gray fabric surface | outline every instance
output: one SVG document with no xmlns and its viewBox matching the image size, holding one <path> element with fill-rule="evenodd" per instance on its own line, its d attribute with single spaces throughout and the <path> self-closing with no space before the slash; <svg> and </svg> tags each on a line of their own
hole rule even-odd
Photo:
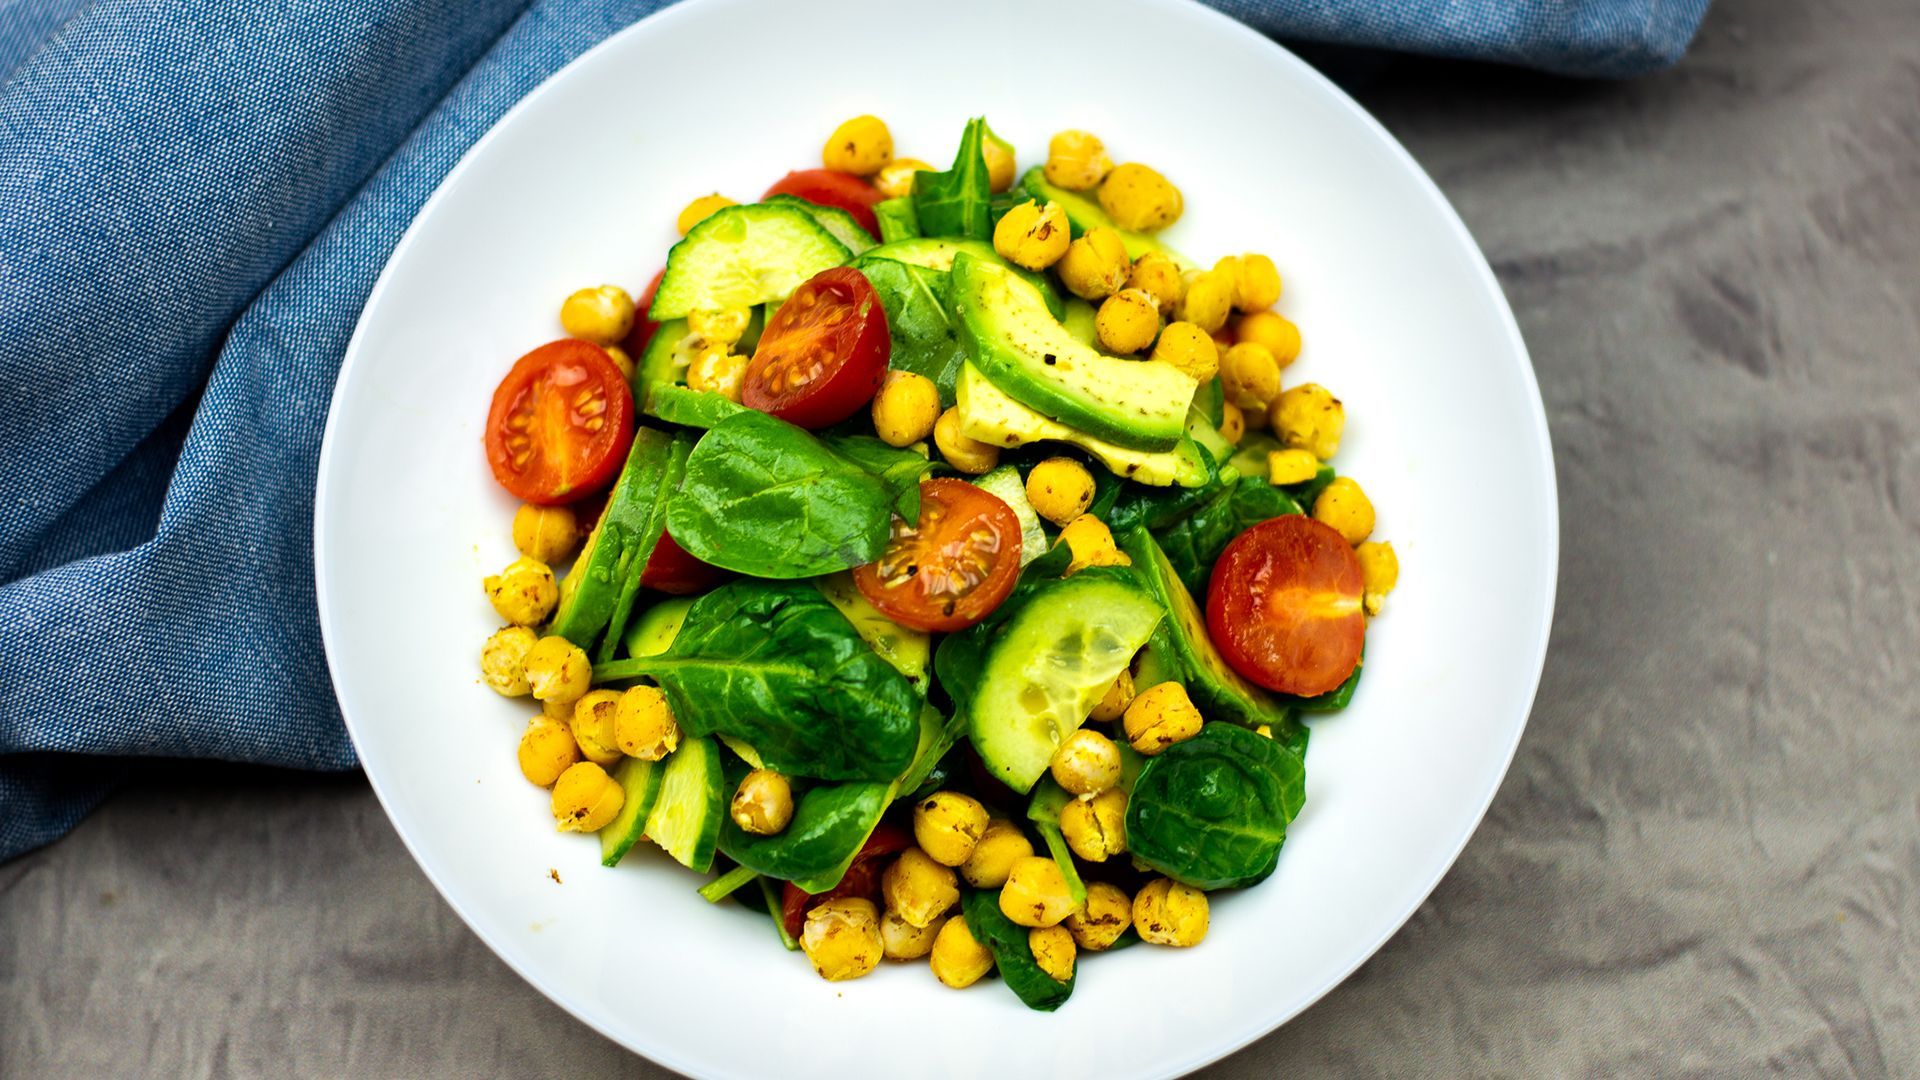
<svg viewBox="0 0 1920 1080">
<path fill-rule="evenodd" d="M 1574 85 L 1510 73 L 1395 62 L 1359 91 L 1452 196 L 1500 272 L 1536 358 L 1558 452 L 1564 533 L 1559 619 L 1532 727 L 1487 821 L 1431 900 L 1372 962 L 1303 1017 L 1211 1070 L 1212 1075 L 1723 1074 L 1920 1075 L 1920 317 L 1920 5 L 1904 0 L 1825 5 L 1749 0 L 1717 6 L 1693 55 L 1675 71 L 1628 85 Z M 219 770 L 133 787 L 57 845 L 0 869 L 0 1075 L 356 1075 L 659 1074 L 553 1007 L 498 962 L 438 899 L 358 780 Z"/>
</svg>

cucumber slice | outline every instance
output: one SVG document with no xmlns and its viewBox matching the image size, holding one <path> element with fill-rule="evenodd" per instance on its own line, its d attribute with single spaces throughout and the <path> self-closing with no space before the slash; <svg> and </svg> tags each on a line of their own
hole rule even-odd
<svg viewBox="0 0 1920 1080">
<path fill-rule="evenodd" d="M 699 873 L 707 873 L 711 866 L 726 805 L 719 748 L 711 739 L 689 737 L 662 762 L 664 775 L 659 796 L 647 817 L 644 833 L 681 864 Z"/>
<path fill-rule="evenodd" d="M 1122 573 L 1083 572 L 1044 587 L 1010 618 L 994 640 L 982 664 L 982 677 L 968 705 L 971 740 L 991 774 L 1014 790 L 1026 793 L 1046 771 L 1055 749 L 1066 736 L 1078 728 L 1165 615 L 1159 603 Z"/>
<path fill-rule="evenodd" d="M 1040 519 L 1027 498 L 1024 479 L 1012 464 L 999 466 L 972 482 L 979 487 L 1004 501 L 1019 520 L 1022 528 L 1021 567 L 1025 566 L 1046 552 L 1048 544 L 1046 535 Z"/>
<path fill-rule="evenodd" d="M 805 212 L 790 205 L 754 204 L 724 208 L 702 221 L 670 251 L 667 267 L 650 313 L 658 322 L 683 318 L 694 310 L 715 311 L 748 307 L 787 296 L 820 271 L 845 263 L 850 250 Z"/>
<path fill-rule="evenodd" d="M 677 635 L 694 601 L 694 597 L 673 597 L 655 603 L 640 614 L 626 634 L 624 643 L 628 655 L 636 657 L 657 655 L 665 651 Z"/>
<path fill-rule="evenodd" d="M 819 225 L 849 249 L 851 254 L 857 255 L 878 245 L 875 240 L 848 211 L 837 207 L 819 205 L 789 194 L 781 193 L 765 198 L 764 203 L 779 205 L 790 205 L 808 214 Z"/>
<path fill-rule="evenodd" d="M 603 866 L 614 867 L 645 834 L 646 823 L 662 789 L 665 770 L 660 763 L 624 757 L 611 774 L 622 787 L 626 797 L 619 814 L 599 831 Z"/>
</svg>

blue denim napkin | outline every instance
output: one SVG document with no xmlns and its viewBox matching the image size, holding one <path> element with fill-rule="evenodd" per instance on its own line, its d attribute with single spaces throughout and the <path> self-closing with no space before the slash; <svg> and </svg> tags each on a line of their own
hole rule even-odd
<svg viewBox="0 0 1920 1080">
<path fill-rule="evenodd" d="M 445 172 L 508 107 L 574 56 L 662 4 L 659 0 L 216 0 L 190 5 L 143 0 L 0 0 L 0 660 L 0 861 L 60 836 L 100 801 L 132 757 L 206 757 L 323 770 L 355 764 L 330 691 L 316 620 L 311 559 L 312 482 L 336 367 L 365 297 L 394 243 Z M 1672 63 L 1687 46 L 1708 0 L 1215 0 L 1218 8 L 1279 36 L 1519 63 L 1577 75 L 1627 76 Z"/>
</svg>

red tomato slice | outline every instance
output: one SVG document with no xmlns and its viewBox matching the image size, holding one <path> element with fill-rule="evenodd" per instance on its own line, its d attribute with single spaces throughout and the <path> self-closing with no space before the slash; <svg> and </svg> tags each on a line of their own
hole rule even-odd
<svg viewBox="0 0 1920 1080">
<path fill-rule="evenodd" d="M 879 388 L 890 357 L 891 342 L 884 309 L 873 287 L 860 271 L 838 266 L 819 273 L 798 288 L 768 322 L 745 372 L 741 402 L 748 407 L 763 411 L 804 428 L 817 429 L 834 424 L 865 408 Z"/>
<path fill-rule="evenodd" d="M 718 585 L 730 576 L 728 572 L 708 564 L 687 552 L 667 533 L 663 531 L 642 573 L 641 586 L 669 594 L 684 596 L 704 592 Z"/>
<path fill-rule="evenodd" d="M 790 172 L 770 187 L 762 198 L 778 194 L 790 194 L 822 206 L 836 207 L 848 211 L 871 236 L 878 237 L 879 229 L 872 207 L 884 197 L 869 181 L 847 174 L 825 169 L 809 169 Z"/>
<path fill-rule="evenodd" d="M 877 901 L 881 871 L 880 862 L 883 858 L 903 851 L 914 843 L 911 835 L 899 827 L 883 821 L 878 825 L 855 857 L 847 872 L 835 888 L 823 894 L 809 894 L 790 882 L 785 883 L 782 898 L 782 920 L 791 936 L 798 938 L 803 930 L 806 913 L 813 907 L 828 900 L 843 897 L 862 897 Z"/>
<path fill-rule="evenodd" d="M 543 345 L 519 359 L 494 393 L 484 436 L 487 459 L 498 482 L 519 499 L 538 504 L 570 503 L 609 485 L 620 468 L 633 438 L 635 422 L 632 398 L 625 378 L 603 349 L 585 341 L 567 339 Z"/>
<path fill-rule="evenodd" d="M 1252 682 L 1280 692 L 1310 697 L 1336 689 L 1353 671 L 1361 657 L 1366 625 L 1362 609 L 1363 575 L 1357 555 L 1336 530 L 1312 518 L 1297 514 L 1274 518 L 1250 528 L 1230 542 L 1213 568 L 1207 599 L 1208 633 L 1234 669 Z"/>
<path fill-rule="evenodd" d="M 1021 528 L 1015 514 L 1001 499 L 969 483 L 951 477 L 922 481 L 919 521 L 911 526 L 895 517 L 892 536 L 880 560 L 854 569 L 855 584 L 875 607 L 896 623 L 931 632 L 952 632 L 976 624 L 1007 598 L 1018 579 L 1021 555 Z"/>
<path fill-rule="evenodd" d="M 664 267 L 655 274 L 637 300 L 635 316 L 629 335 L 621 345 L 633 362 L 638 363 L 659 324 L 649 319 L 648 314 L 664 274 Z"/>
</svg>

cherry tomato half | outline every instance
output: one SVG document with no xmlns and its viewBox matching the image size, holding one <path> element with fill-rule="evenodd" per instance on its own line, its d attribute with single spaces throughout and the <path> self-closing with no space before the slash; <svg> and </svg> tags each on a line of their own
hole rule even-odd
<svg viewBox="0 0 1920 1080">
<path fill-rule="evenodd" d="M 728 572 L 705 562 L 686 552 L 666 531 L 662 533 L 643 571 L 640 584 L 644 587 L 672 595 L 686 596 L 704 592 L 718 585 L 730 576 Z"/>
<path fill-rule="evenodd" d="M 762 199 L 778 194 L 790 194 L 822 206 L 836 207 L 848 211 L 870 235 L 877 237 L 880 233 L 872 206 L 883 199 L 880 193 L 869 181 L 847 174 L 825 169 L 809 169 L 790 172 L 770 187 Z"/>
<path fill-rule="evenodd" d="M 886 857 L 903 851 L 914 844 L 911 835 L 901 828 L 883 821 L 873 831 L 836 887 L 823 894 L 809 894 L 790 882 L 785 883 L 782 898 L 782 920 L 791 936 L 798 938 L 803 930 L 806 913 L 813 907 L 832 899 L 844 897 L 862 897 L 877 901 L 882 868 L 879 863 Z"/>
<path fill-rule="evenodd" d="M 637 300 L 634 320 L 630 331 L 622 346 L 630 358 L 638 363 L 659 325 L 647 317 L 664 274 L 664 267 L 655 274 Z"/>
<path fill-rule="evenodd" d="M 888 546 L 878 561 L 854 569 L 855 583 L 866 598 L 887 617 L 903 625 L 931 632 L 954 632 L 979 622 L 1008 597 L 1018 578 L 1021 556 L 1021 528 L 1015 514 L 1002 500 L 972 484 L 953 478 L 938 478 L 922 481 L 919 521 L 911 526 L 896 516 Z"/>
<path fill-rule="evenodd" d="M 798 288 L 768 322 L 745 372 L 741 401 L 747 407 L 763 411 L 804 428 L 817 429 L 842 421 L 868 405 L 880 385 L 890 358 L 891 342 L 884 309 L 873 287 L 860 271 L 838 266 L 819 273 Z"/>
<path fill-rule="evenodd" d="M 1360 662 L 1366 626 L 1362 612 L 1363 572 L 1356 554 L 1336 530 L 1310 517 L 1296 514 L 1271 519 L 1250 528 L 1230 542 L 1213 568 L 1207 599 L 1208 633 L 1234 669 L 1254 683 L 1284 693 L 1310 697 L 1336 689 Z"/>
<path fill-rule="evenodd" d="M 498 482 L 519 499 L 541 505 L 573 502 L 610 484 L 620 468 L 633 438 L 635 423 L 632 396 L 625 378 L 604 350 L 586 341 L 567 339 L 543 345 L 519 359 L 494 393 L 484 436 L 487 459 Z"/>
</svg>

